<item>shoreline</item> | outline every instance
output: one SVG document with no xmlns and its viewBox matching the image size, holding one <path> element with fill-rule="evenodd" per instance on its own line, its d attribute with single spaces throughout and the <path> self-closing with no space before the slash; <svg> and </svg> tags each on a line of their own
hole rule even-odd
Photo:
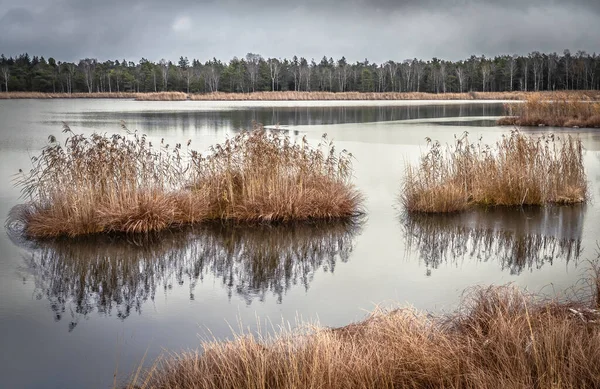
<svg viewBox="0 0 600 389">
<path fill-rule="evenodd" d="M 178 92 L 159 92 L 147 93 L 121 92 L 71 93 L 11 92 L 0 93 L 0 100 L 25 99 L 132 99 L 138 101 L 271 101 L 287 101 L 291 102 L 308 101 L 455 101 L 522 101 L 533 95 L 545 96 L 552 95 L 558 92 L 478 92 L 456 93 L 442 93 L 438 94 L 418 92 L 299 92 L 287 91 L 289 92 L 269 92 L 231 93 L 221 92 L 202 94 Z M 600 100 L 600 91 L 565 91 L 570 95 L 578 97 L 585 97 L 592 100 Z"/>
<path fill-rule="evenodd" d="M 306 322 L 298 322 L 295 329 L 285 326 L 273 335 L 254 335 L 250 332 L 234 333 L 233 340 L 203 339 L 199 348 L 186 351 L 167 350 L 147 366 L 142 363 L 125 384 L 127 388 L 220 388 L 243 387 L 291 388 L 311 387 L 318 381 L 321 388 L 442 387 L 466 388 L 527 387 L 551 387 L 557 382 L 563 383 L 558 387 L 591 387 L 597 385 L 600 372 L 597 364 L 599 335 L 598 280 L 594 275 L 590 281 L 590 295 L 573 298 L 547 297 L 529 294 L 513 286 L 477 287 L 469 290 L 455 311 L 448 314 L 436 315 L 406 307 L 391 309 L 376 309 L 363 320 L 334 328 Z M 599 272 L 592 266 L 592 275 Z"/>
</svg>

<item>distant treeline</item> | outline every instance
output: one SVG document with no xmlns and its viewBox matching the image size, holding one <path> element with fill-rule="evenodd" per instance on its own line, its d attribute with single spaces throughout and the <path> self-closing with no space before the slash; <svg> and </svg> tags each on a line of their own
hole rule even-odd
<svg viewBox="0 0 600 389">
<path fill-rule="evenodd" d="M 435 93 L 481 91 L 485 92 L 600 89 L 600 56 L 579 51 L 575 55 L 566 49 L 562 55 L 533 52 L 526 56 L 507 55 L 491 58 L 472 56 L 468 59 L 455 62 L 434 58 L 428 61 L 413 59 L 400 62 L 390 61 L 380 64 L 372 63 L 366 60 L 349 64 L 344 57 L 338 60 L 323 57 L 320 62 L 294 57 L 290 59 L 264 58 L 257 54 L 248 53 L 243 59 L 235 57 L 226 63 L 214 58 L 203 63 L 198 60 L 181 57 L 177 63 L 165 60 L 154 63 L 142 58 L 138 63 L 122 60 L 100 62 L 91 58 L 82 59 L 77 63 L 61 62 L 54 59 L 22 54 L 14 58 L 0 55 L 0 91 L 50 92 L 54 93 L 139 92 L 179 91 L 188 93 L 223 92 L 289 91 L 374 92 L 424 92 Z"/>
</svg>

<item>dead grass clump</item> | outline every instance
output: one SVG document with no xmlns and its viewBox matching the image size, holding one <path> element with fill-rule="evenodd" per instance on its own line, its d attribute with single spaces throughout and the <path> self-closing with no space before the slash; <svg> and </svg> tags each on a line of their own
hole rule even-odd
<svg viewBox="0 0 600 389">
<path fill-rule="evenodd" d="M 466 134 L 456 140 L 453 147 L 443 148 L 439 142 L 428 139 L 429 151 L 422 156 L 419 166 L 408 166 L 401 196 L 401 200 L 406 210 L 412 212 L 440 213 L 461 211 L 473 205 L 499 206 L 559 204 L 569 204 L 585 202 L 587 198 L 587 184 L 583 163 L 583 148 L 580 140 L 569 136 L 563 139 L 553 135 L 536 137 L 528 137 L 515 130 L 508 136 L 504 136 L 493 147 L 482 143 L 471 144 Z"/>
<path fill-rule="evenodd" d="M 528 95 L 524 104 L 511 104 L 506 106 L 506 111 L 509 116 L 499 120 L 497 124 L 504 125 L 535 126 L 572 127 L 600 128 L 600 102 L 594 102 L 592 97 L 582 93 L 577 94 L 573 93 L 557 93 L 549 95 L 539 94 L 534 94 Z"/>
<path fill-rule="evenodd" d="M 288 136 L 277 133 L 270 134 L 261 129 L 239 135 L 214 148 L 205 156 L 191 150 L 184 152 L 180 143 L 170 148 L 162 142 L 157 148 L 137 133 L 109 136 L 94 134 L 89 137 L 73 134 L 69 128 L 64 127 L 69 136 L 62 146 L 53 136 L 39 157 L 32 158 L 33 167 L 29 173 L 21 173 L 15 181 L 30 202 L 11 218 L 20 222 L 27 236 L 39 238 L 107 233 L 146 233 L 183 225 L 213 220 L 231 220 L 237 222 L 262 222 L 334 219 L 351 217 L 360 213 L 362 197 L 350 182 L 352 173 L 350 153 L 336 153 L 332 143 L 322 142 L 319 148 L 311 148 L 306 140 L 296 144 Z"/>
<path fill-rule="evenodd" d="M 146 388 L 380 388 L 465 388 L 596 387 L 600 381 L 600 327 L 597 322 L 600 314 L 596 308 L 582 303 L 561 303 L 557 301 L 543 301 L 523 293 L 513 287 L 492 287 L 475 290 L 469 294 L 458 310 L 449 316 L 430 316 L 412 309 L 380 310 L 361 322 L 334 329 L 303 326 L 297 330 L 283 332 L 272 337 L 240 335 L 227 342 L 203 342 L 202 350 L 164 355 L 149 369 L 134 377 L 131 384 Z"/>
<path fill-rule="evenodd" d="M 327 219 L 351 217 L 359 213 L 362 196 L 350 183 L 352 171 L 351 164 L 352 155 L 345 150 L 337 154 L 334 145 L 324 137 L 317 148 L 310 147 L 305 137 L 300 143 L 293 143 L 289 137 L 277 132 L 269 133 L 263 130 L 241 134 L 212 149 L 210 155 L 204 156 L 193 153 L 192 158 L 194 190 L 205 193 L 207 198 L 211 199 L 209 218 L 252 222 L 275 221 L 285 222 L 294 220 Z"/>
<path fill-rule="evenodd" d="M 135 95 L 135 99 L 141 101 L 183 101 L 188 100 L 188 94 L 181 92 L 155 92 L 153 93 L 139 93 Z"/>
</svg>

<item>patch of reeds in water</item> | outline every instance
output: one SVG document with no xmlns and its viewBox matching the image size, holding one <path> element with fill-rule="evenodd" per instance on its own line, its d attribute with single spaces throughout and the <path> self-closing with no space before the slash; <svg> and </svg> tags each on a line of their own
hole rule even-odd
<svg viewBox="0 0 600 389">
<path fill-rule="evenodd" d="M 504 125 L 532 126 L 572 127 L 581 128 L 600 128 L 600 102 L 596 102 L 587 96 L 580 94 L 556 93 L 551 95 L 533 94 L 527 96 L 525 103 L 519 104 L 510 104 L 506 105 L 505 110 L 508 116 L 499 120 L 497 124 Z"/>
<path fill-rule="evenodd" d="M 39 156 L 33 158 L 33 169 L 17 176 L 16 183 L 30 202 L 13 213 L 9 222 L 22 225 L 26 236 L 39 238 L 118 232 L 142 233 L 213 220 L 228 220 L 236 222 L 281 222 L 349 218 L 361 213 L 362 196 L 350 182 L 352 174 L 351 155 L 345 151 L 337 153 L 332 143 L 325 139 L 314 149 L 305 139 L 297 143 L 279 132 L 267 132 L 259 128 L 251 132 L 245 132 L 215 147 L 205 156 L 192 150 L 188 146 L 162 144 L 154 146 L 142 135 L 135 133 L 107 135 L 94 134 L 89 137 L 74 134 L 66 127 L 69 136 L 62 145 L 53 136 Z"/>
<path fill-rule="evenodd" d="M 524 293 L 513 287 L 476 288 L 470 292 L 456 312 L 445 316 L 434 316 L 411 309 L 383 310 L 376 311 L 363 321 L 338 328 L 325 328 L 305 325 L 296 330 L 284 330 L 276 336 L 241 334 L 231 341 L 204 341 L 201 346 L 202 350 L 163 355 L 149 369 L 136 372 L 129 387 L 154 388 L 341 388 L 593 388 L 600 382 L 600 312 L 595 304 L 543 300 Z"/>
<path fill-rule="evenodd" d="M 470 143 L 466 133 L 455 141 L 453 146 L 444 147 L 439 142 L 428 140 L 428 150 L 421 158 L 419 165 L 407 167 L 400 200 L 408 212 L 440 213 L 462 211 L 474 205 L 493 206 L 511 206 L 557 204 L 571 204 L 585 202 L 588 194 L 587 184 L 583 161 L 583 147 L 580 139 L 569 136 L 563 138 L 553 135 L 544 135 L 537 137 L 529 137 L 515 130 L 492 146 L 484 144 L 480 141 L 476 144 Z"/>
<path fill-rule="evenodd" d="M 191 300 L 196 298 L 196 284 L 207 277 L 213 277 L 220 281 L 229 297 L 235 295 L 250 303 L 255 300 L 265 300 L 270 294 L 280 303 L 286 292 L 294 286 L 308 289 L 315 273 L 319 270 L 333 273 L 337 264 L 347 262 L 354 245 L 354 238 L 360 231 L 362 225 L 360 220 L 282 225 L 258 225 L 251 228 L 217 223 L 186 227 L 178 230 L 140 236 L 92 236 L 73 239 L 55 239 L 29 242 L 20 240 L 18 231 L 10 234 L 18 243 L 29 248 L 24 262 L 34 281 L 34 294 L 37 299 L 45 298 L 49 301 L 55 320 L 69 320 L 69 329 L 73 330 L 79 322 L 93 312 L 105 315 L 114 315 L 122 321 L 135 312 L 141 313 L 145 302 L 154 299 L 157 292 L 166 292 L 177 285 L 185 285 Z"/>
<path fill-rule="evenodd" d="M 182 92 L 155 92 L 151 93 L 139 93 L 135 95 L 135 99 L 141 101 L 183 101 L 188 100 L 190 95 L 186 93 Z"/>
</svg>

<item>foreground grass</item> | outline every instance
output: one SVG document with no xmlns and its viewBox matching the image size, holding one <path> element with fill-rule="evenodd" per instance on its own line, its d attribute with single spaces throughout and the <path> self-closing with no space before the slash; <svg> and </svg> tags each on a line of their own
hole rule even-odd
<svg viewBox="0 0 600 389">
<path fill-rule="evenodd" d="M 583 162 L 583 149 L 581 140 L 569 136 L 563 139 L 553 135 L 536 137 L 529 137 L 515 130 L 492 146 L 479 143 L 471 145 L 466 134 L 455 142 L 453 146 L 446 149 L 438 142 L 428 141 L 429 150 L 423 155 L 418 166 L 408 166 L 400 200 L 408 212 L 440 213 L 462 211 L 474 205 L 501 206 L 559 204 L 570 204 L 586 202 L 588 194 L 587 182 Z"/>
<path fill-rule="evenodd" d="M 20 222 L 27 236 L 37 238 L 117 232 L 142 233 L 213 220 L 240 222 L 285 222 L 309 220 L 327 220 L 353 217 L 361 212 L 362 196 L 350 182 L 352 174 L 351 155 L 345 151 L 337 153 L 332 143 L 324 138 L 318 147 L 312 148 L 305 139 L 298 143 L 293 142 L 288 136 L 259 129 L 241 134 L 213 148 L 205 156 L 181 144 L 171 147 L 162 143 L 157 148 L 137 133 L 110 136 L 95 134 L 89 137 L 73 134 L 68 127 L 64 129 L 69 135 L 63 146 L 52 137 L 40 156 L 32 158 L 34 168 L 28 173 L 20 173 L 16 182 L 30 202 L 13 213 L 11 223 Z"/>
<path fill-rule="evenodd" d="M 207 93 L 161 92 L 140 93 L 130 92 L 118 92 L 70 93 L 14 92 L 0 93 L 0 99 L 13 99 L 94 98 L 136 99 L 142 101 L 176 101 L 191 100 L 214 101 L 291 101 L 342 100 L 486 100 L 525 100 L 533 96 L 541 96 L 546 99 L 554 99 L 555 94 L 564 94 L 570 99 L 578 100 L 582 99 L 593 100 L 600 100 L 600 93 L 596 91 L 572 91 L 556 93 L 552 92 L 479 92 L 457 93 L 442 93 L 438 94 L 419 92 L 304 92 L 286 91 L 280 92 L 228 93 L 224 92 Z"/>
<path fill-rule="evenodd" d="M 339 328 L 304 327 L 298 330 L 288 330 L 272 337 L 241 335 L 228 342 L 203 342 L 201 350 L 161 356 L 147 371 L 138 371 L 132 379 L 131 387 L 152 388 L 548 388 L 591 388 L 600 385 L 600 324 L 600 313 L 595 304 L 544 301 L 525 294 L 513 287 L 491 287 L 472 291 L 457 311 L 447 316 L 433 316 L 410 309 L 375 312 L 364 321 Z"/>
<path fill-rule="evenodd" d="M 528 95 L 524 104 L 511 104 L 506 106 L 506 111 L 509 116 L 501 119 L 497 122 L 501 125 L 536 126 L 570 127 L 583 128 L 600 128 L 600 102 L 595 102 L 588 95 L 572 95 L 565 93 L 556 93 L 551 95 L 535 94 Z"/>
</svg>

